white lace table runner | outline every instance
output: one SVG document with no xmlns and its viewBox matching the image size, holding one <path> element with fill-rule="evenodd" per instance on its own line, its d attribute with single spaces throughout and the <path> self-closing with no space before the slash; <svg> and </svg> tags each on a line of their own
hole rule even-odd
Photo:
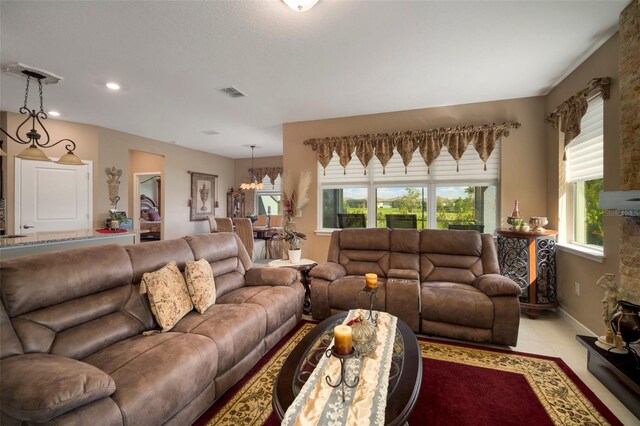
<svg viewBox="0 0 640 426">
<path fill-rule="evenodd" d="M 396 331 L 397 318 L 385 312 L 379 312 L 377 323 L 377 346 L 375 352 L 366 357 L 347 359 L 345 366 L 347 383 L 352 384 L 357 376 L 360 380 L 355 388 L 344 387 L 345 403 L 342 402 L 342 384 L 334 389 L 326 383 L 325 376 L 329 375 L 332 384 L 340 380 L 340 361 L 336 358 L 323 356 L 296 398 L 287 410 L 281 425 L 329 425 L 333 426 L 370 424 L 375 425 L 384 425 L 390 370 Z M 365 318 L 369 311 L 361 310 L 350 310 L 343 323 L 345 324 L 360 313 Z"/>
</svg>

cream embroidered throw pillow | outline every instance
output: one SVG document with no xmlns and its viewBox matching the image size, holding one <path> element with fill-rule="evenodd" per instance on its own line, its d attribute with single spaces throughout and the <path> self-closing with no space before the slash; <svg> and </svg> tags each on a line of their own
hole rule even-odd
<svg viewBox="0 0 640 426">
<path fill-rule="evenodd" d="M 201 259 L 197 261 L 187 261 L 185 268 L 185 274 L 187 287 L 193 304 L 197 311 L 201 314 L 208 308 L 215 303 L 216 295 L 215 283 L 211 267 L 209 263 L 206 259 Z"/>
<path fill-rule="evenodd" d="M 142 278 L 140 288 L 141 293 L 147 292 L 152 312 L 164 332 L 168 331 L 175 326 L 178 321 L 193 309 L 193 305 L 190 298 L 185 281 L 175 262 L 171 261 L 161 269 L 150 273 L 145 273 Z"/>
</svg>

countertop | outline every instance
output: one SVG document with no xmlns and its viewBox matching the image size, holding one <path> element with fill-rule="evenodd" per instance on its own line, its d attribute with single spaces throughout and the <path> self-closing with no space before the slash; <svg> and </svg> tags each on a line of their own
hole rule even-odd
<svg viewBox="0 0 640 426">
<path fill-rule="evenodd" d="M 113 233 L 100 233 L 92 229 L 87 229 L 83 230 L 68 231 L 54 232 L 43 232 L 28 234 L 19 238 L 10 238 L 0 237 L 0 248 L 5 248 L 20 247 L 32 245 L 43 245 L 77 240 L 106 239 L 117 237 L 127 236 L 137 234 L 132 230 L 127 230 L 127 232 Z"/>
</svg>

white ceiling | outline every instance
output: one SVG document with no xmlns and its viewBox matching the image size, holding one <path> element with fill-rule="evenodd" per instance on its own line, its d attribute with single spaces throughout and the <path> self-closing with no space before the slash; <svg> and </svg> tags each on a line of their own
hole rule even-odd
<svg viewBox="0 0 640 426">
<path fill-rule="evenodd" d="M 64 78 L 63 82 L 45 87 L 45 110 L 59 110 L 65 120 L 94 124 L 233 158 L 250 157 L 249 144 L 257 144 L 256 157 L 282 154 L 282 123 L 541 95 L 545 94 L 616 31 L 618 15 L 630 0 L 566 1 L 321 1 L 309 13 L 295 13 L 278 0 L 248 1 L 211 1 L 46 2 L 2 0 L 0 8 L 0 63 L 19 62 L 50 71 Z M 2 110 L 17 111 L 23 102 L 24 80 L 2 74 L 0 90 Z M 233 85 L 247 94 L 246 98 L 231 99 L 219 89 Z M 124 86 L 118 93 L 107 90 L 103 83 L 113 80 Z M 217 129 L 221 134 L 209 137 L 201 132 Z"/>
</svg>

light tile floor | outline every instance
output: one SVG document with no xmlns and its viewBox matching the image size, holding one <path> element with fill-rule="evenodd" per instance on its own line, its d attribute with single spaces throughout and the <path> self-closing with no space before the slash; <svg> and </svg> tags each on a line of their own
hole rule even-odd
<svg viewBox="0 0 640 426">
<path fill-rule="evenodd" d="M 595 394 L 616 416 L 625 426 L 640 426 L 640 420 L 633 415 L 600 381 L 587 370 L 587 351 L 576 339 L 576 335 L 593 335 L 592 333 L 570 317 L 560 311 L 558 312 L 542 311 L 537 319 L 531 319 L 524 315 L 521 316 L 520 328 L 517 346 L 511 348 L 517 351 L 561 358 Z M 304 315 L 305 319 L 312 320 L 311 316 Z M 503 346 L 495 346 L 503 349 Z"/>
</svg>

